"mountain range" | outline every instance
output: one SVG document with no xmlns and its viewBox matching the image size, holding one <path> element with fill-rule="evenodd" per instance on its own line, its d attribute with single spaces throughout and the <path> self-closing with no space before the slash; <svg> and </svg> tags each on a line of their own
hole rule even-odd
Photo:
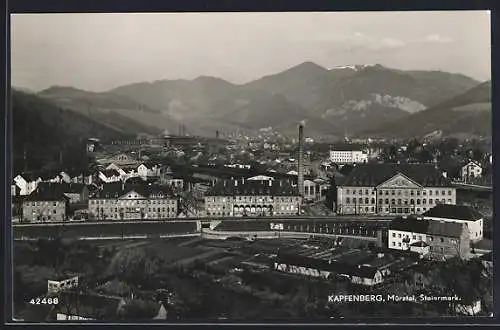
<svg viewBox="0 0 500 330">
<path fill-rule="evenodd" d="M 430 108 L 392 122 L 390 122 L 375 129 L 367 130 L 364 135 L 373 137 L 377 136 L 402 138 L 436 136 L 442 136 L 467 137 L 467 135 L 480 136 L 491 136 L 492 125 L 491 110 L 491 81 L 487 81 L 471 89 L 466 92 Z"/>
<path fill-rule="evenodd" d="M 128 133 L 118 129 L 112 128 L 75 111 L 61 109 L 49 101 L 30 93 L 13 90 L 11 94 L 13 131 L 13 161 L 14 173 L 18 173 L 25 169 L 30 170 L 53 166 L 57 167 L 57 163 L 64 162 L 69 169 L 85 162 L 85 144 L 87 138 L 94 137 L 107 141 L 123 138 L 133 138 Z"/>
<path fill-rule="evenodd" d="M 463 75 L 437 71 L 406 71 L 393 69 L 378 65 L 345 66 L 328 69 L 311 62 L 305 62 L 282 72 L 264 77 L 246 84 L 236 85 L 219 78 L 202 76 L 192 80 L 162 80 L 151 82 L 142 82 L 120 86 L 109 91 L 100 93 L 84 91 L 69 87 L 54 87 L 41 91 L 37 95 L 60 106 L 94 118 L 113 128 L 128 127 L 131 132 L 143 131 L 153 133 L 161 130 L 176 131 L 181 124 L 186 126 L 189 134 L 214 135 L 216 130 L 225 131 L 255 132 L 262 127 L 271 127 L 284 134 L 296 134 L 296 125 L 301 121 L 306 121 L 306 133 L 310 136 L 329 136 L 336 137 L 365 135 L 371 132 L 377 135 L 394 136 L 406 131 L 403 125 L 408 125 L 415 118 L 428 117 L 431 123 L 422 123 L 425 127 L 440 129 L 447 134 L 490 134 L 489 130 L 483 131 L 484 125 L 471 130 L 463 127 L 459 121 L 444 127 L 442 122 L 433 123 L 431 117 L 418 114 L 432 112 L 479 85 L 478 81 Z M 137 126 L 132 128 L 132 121 L 125 125 L 126 119 L 136 122 Z M 392 132 L 391 122 L 398 123 Z"/>
</svg>

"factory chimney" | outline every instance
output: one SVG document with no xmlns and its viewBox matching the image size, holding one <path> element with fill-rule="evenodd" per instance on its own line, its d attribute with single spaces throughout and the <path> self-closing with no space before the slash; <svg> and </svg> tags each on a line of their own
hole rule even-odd
<svg viewBox="0 0 500 330">
<path fill-rule="evenodd" d="M 299 195 L 303 197 L 304 189 L 304 136 L 303 132 L 304 126 L 304 122 L 302 121 L 299 125 L 299 138 L 298 159 L 298 183 Z"/>
<path fill-rule="evenodd" d="M 216 139 L 219 139 L 220 137 L 220 133 L 218 129 L 216 132 Z"/>
</svg>

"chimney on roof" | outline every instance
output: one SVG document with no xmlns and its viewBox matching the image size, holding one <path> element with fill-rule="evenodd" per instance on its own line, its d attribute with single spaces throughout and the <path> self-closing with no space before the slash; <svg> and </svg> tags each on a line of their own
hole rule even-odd
<svg viewBox="0 0 500 330">
<path fill-rule="evenodd" d="M 304 133 L 303 135 L 304 124 L 302 121 L 299 125 L 299 138 L 298 159 L 298 185 L 299 195 L 303 197 L 304 189 Z"/>
</svg>

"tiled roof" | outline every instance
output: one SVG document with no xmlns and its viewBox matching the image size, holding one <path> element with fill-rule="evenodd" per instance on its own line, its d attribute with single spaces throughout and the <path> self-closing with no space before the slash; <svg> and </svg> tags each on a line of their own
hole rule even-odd
<svg viewBox="0 0 500 330">
<path fill-rule="evenodd" d="M 85 184 L 75 183 L 60 183 L 44 182 L 40 182 L 37 187 L 37 190 L 43 190 L 50 189 L 59 190 L 63 193 L 73 193 L 80 194 L 85 187 L 86 187 Z"/>
<path fill-rule="evenodd" d="M 300 266 L 321 270 L 326 271 L 352 276 L 357 276 L 357 277 L 373 279 L 378 269 L 375 267 L 359 265 L 352 265 L 335 261 L 331 261 L 323 259 L 318 259 L 281 253 L 278 256 L 278 262 L 279 262 L 291 265 Z"/>
<path fill-rule="evenodd" d="M 34 192 L 27 196 L 26 201 L 57 201 L 68 200 L 68 197 L 66 197 L 63 191 L 59 188 L 53 185 L 48 185 L 46 186 L 37 188 Z"/>
<path fill-rule="evenodd" d="M 444 222 L 438 221 L 430 221 L 427 234 L 432 235 L 450 237 L 458 238 L 462 235 L 463 230 L 466 225 L 463 223 Z"/>
<path fill-rule="evenodd" d="M 390 230 L 393 230 L 409 232 L 420 233 L 424 234 L 427 233 L 429 226 L 429 220 L 421 220 L 414 218 L 410 218 L 412 217 L 406 218 L 399 217 L 392 220 L 389 227 Z"/>
<path fill-rule="evenodd" d="M 483 218 L 483 215 L 468 206 L 462 205 L 439 204 L 423 214 L 424 217 L 439 218 L 462 220 L 473 221 L 478 220 Z"/>
<path fill-rule="evenodd" d="M 427 243 L 422 241 L 417 241 L 419 242 L 415 242 L 411 244 L 410 245 L 410 246 L 417 247 L 427 247 L 428 245 Z"/>
<path fill-rule="evenodd" d="M 117 170 L 113 169 L 106 169 L 102 171 L 101 171 L 105 176 L 109 178 L 115 176 L 120 176 L 119 172 Z"/>
<path fill-rule="evenodd" d="M 142 196 L 147 198 L 159 195 L 170 196 L 174 194 L 169 186 L 142 184 L 126 184 L 122 185 L 122 183 L 110 183 L 108 184 L 104 184 L 102 189 L 95 194 L 92 198 L 99 199 L 111 199 L 118 198 L 129 192 L 133 190 Z"/>
<path fill-rule="evenodd" d="M 343 184 L 345 186 L 364 186 L 373 187 L 379 185 L 400 173 L 404 175 L 425 187 L 451 187 L 451 181 L 443 176 L 432 164 L 361 164 L 356 166 L 348 176 Z"/>
<path fill-rule="evenodd" d="M 224 180 L 216 183 L 216 185 L 205 195 L 210 196 L 250 196 L 298 196 L 298 192 L 297 188 L 293 187 L 288 183 L 280 181 L 264 181 L 242 180 L 238 181 L 232 180 Z"/>
</svg>

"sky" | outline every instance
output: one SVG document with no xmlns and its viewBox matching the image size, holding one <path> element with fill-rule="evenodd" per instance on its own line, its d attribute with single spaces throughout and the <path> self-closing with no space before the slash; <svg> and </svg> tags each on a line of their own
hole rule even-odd
<svg viewBox="0 0 500 330">
<path fill-rule="evenodd" d="M 481 81 L 491 78 L 490 16 L 488 11 L 449 11 L 445 12 L 364 12 L 240 13 L 172 13 L 58 14 L 11 14 L 11 73 L 12 85 L 37 91 L 53 86 L 71 86 L 91 91 L 104 91 L 129 83 L 167 79 L 193 79 L 199 76 L 214 76 L 239 84 L 282 71 L 306 61 L 311 61 L 327 68 L 343 65 L 360 64 L 381 64 L 389 68 L 420 70 L 438 70 L 464 74 Z"/>
</svg>

